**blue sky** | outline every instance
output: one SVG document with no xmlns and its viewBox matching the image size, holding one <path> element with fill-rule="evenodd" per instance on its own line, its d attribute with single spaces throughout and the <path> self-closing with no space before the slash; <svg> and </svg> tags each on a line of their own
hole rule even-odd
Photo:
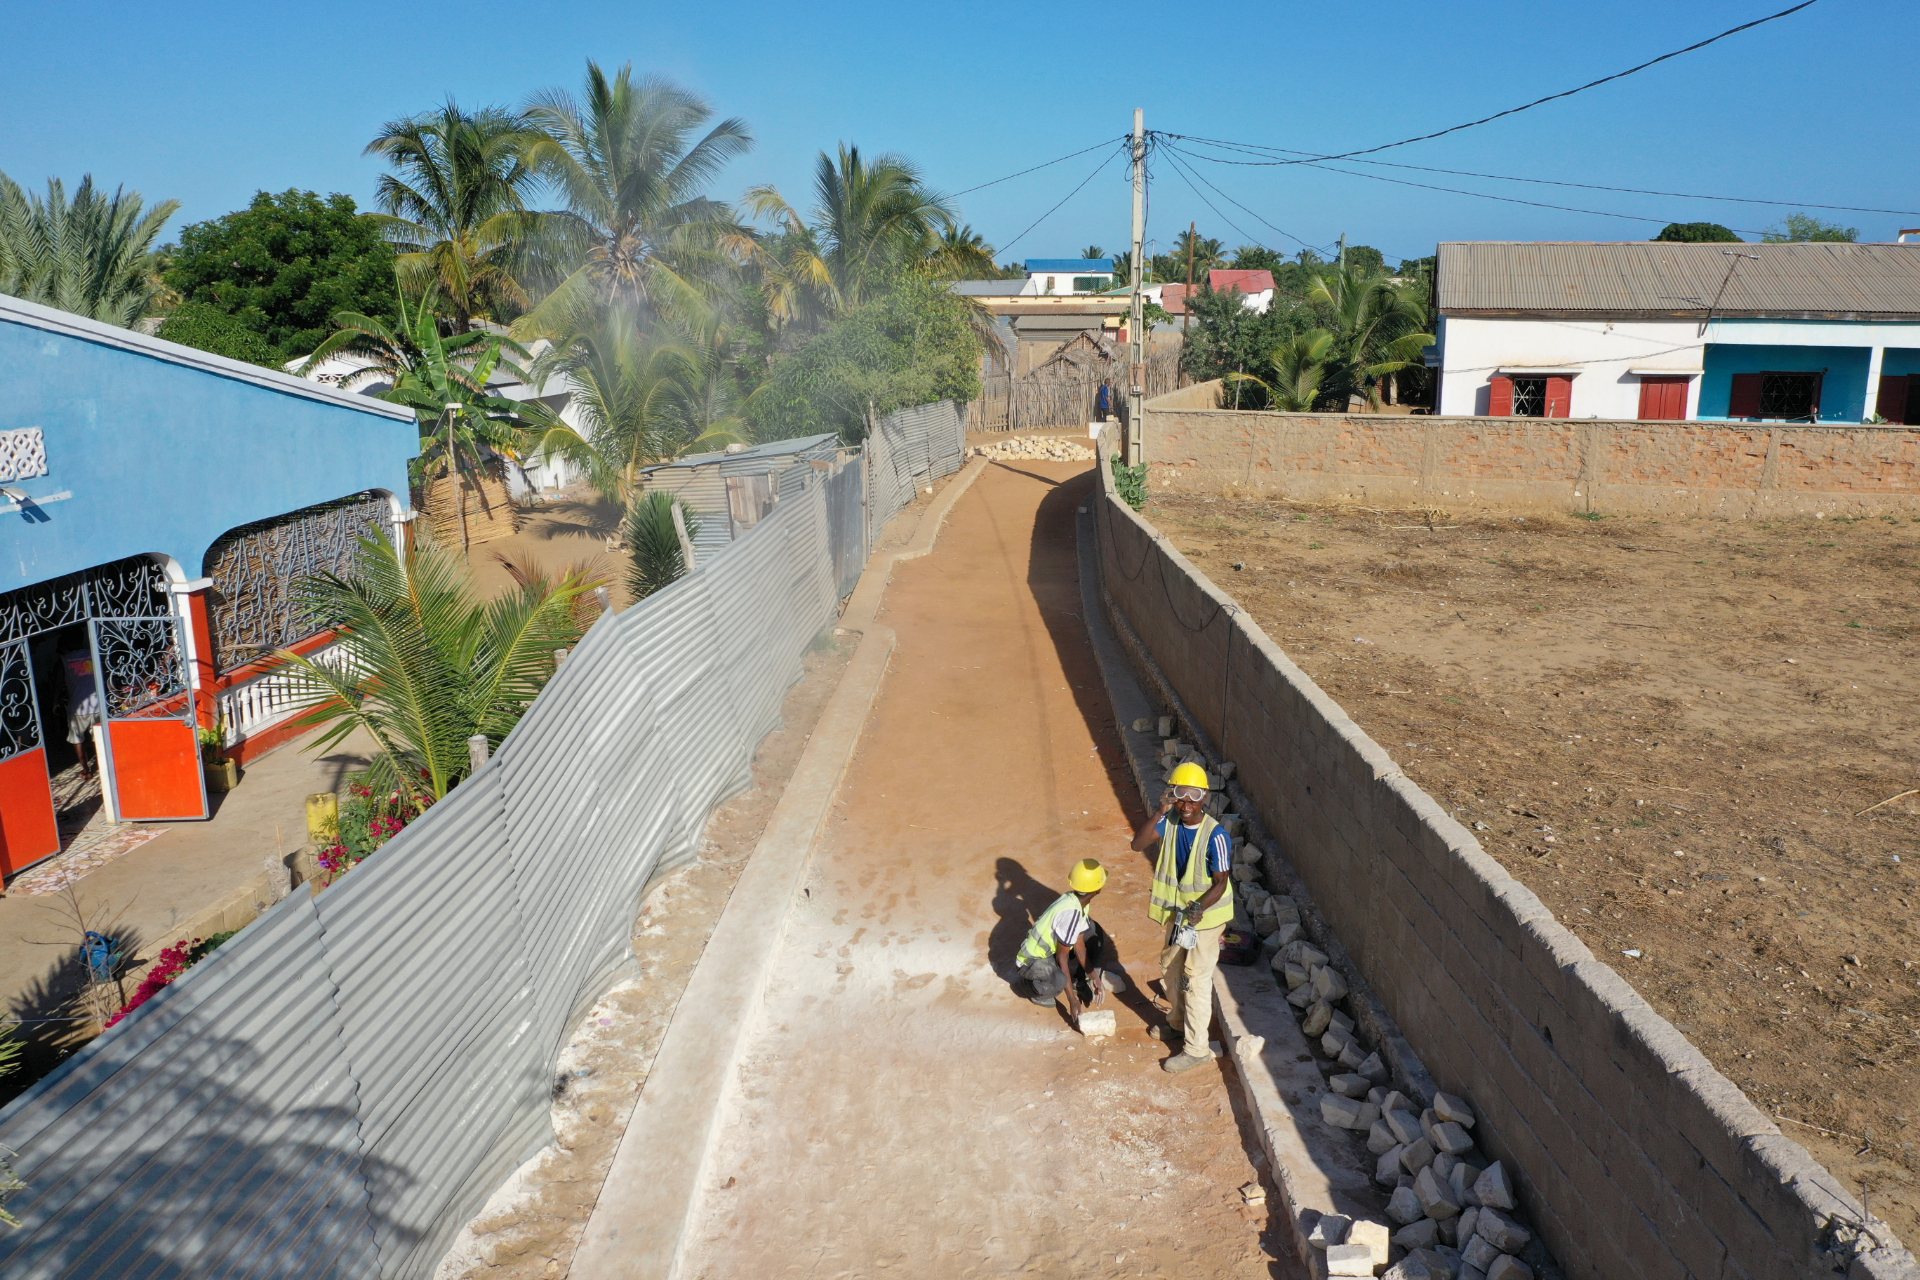
<svg viewBox="0 0 1920 1280">
<path fill-rule="evenodd" d="M 297 5 L 103 3 L 17 6 L 9 20 L 9 104 L 0 133 L 0 169 L 27 185 L 84 174 L 185 203 L 172 228 L 242 206 L 256 189 L 307 188 L 369 197 L 379 167 L 359 153 L 384 120 L 429 108 L 450 93 L 464 104 L 514 104 L 542 86 L 577 86 L 586 57 L 667 75 L 749 122 L 757 146 L 724 175 L 713 194 L 731 198 L 765 180 L 804 204 L 811 156 L 844 140 L 913 157 L 936 187 L 955 192 L 1126 132 L 1136 105 L 1157 130 L 1285 147 L 1330 150 L 1369 146 L 1444 127 L 1590 80 L 1785 6 L 1789 0 L 1618 0 L 1603 6 L 1493 0 L 1448 3 L 1079 5 L 649 4 L 567 0 L 541 5 L 415 3 L 329 20 Z M 1370 157 L 1399 163 L 1680 192 L 1920 211 L 1912 142 L 1920 84 L 1913 72 L 1920 7 L 1907 0 L 1822 0 L 1812 8 L 1608 86 L 1461 134 Z M 1211 210 L 1168 163 L 1156 172 L 1149 235 L 1164 243 L 1191 221 L 1231 245 L 1259 241 L 1287 251 L 1347 236 L 1397 257 L 1429 253 L 1438 239 L 1636 239 L 1671 218 L 1762 229 L 1788 209 L 1373 170 L 1396 177 L 1658 220 L 1640 222 L 1499 203 L 1305 169 L 1199 167 L 1250 215 L 1203 186 Z M 1117 160 L 1002 257 L 1063 256 L 1091 243 L 1118 250 L 1128 233 L 1128 192 Z M 1094 170 L 1092 154 L 962 197 L 962 213 L 990 242 L 1003 247 Z M 1827 213 L 1876 240 L 1920 222 L 1920 214 Z M 1129 75 L 1122 33 L 1141 32 L 1140 71 Z"/>
</svg>

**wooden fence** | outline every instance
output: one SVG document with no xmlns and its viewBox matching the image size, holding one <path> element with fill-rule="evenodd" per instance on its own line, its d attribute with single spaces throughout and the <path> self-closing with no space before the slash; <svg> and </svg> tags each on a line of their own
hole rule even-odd
<svg viewBox="0 0 1920 1280">
<path fill-rule="evenodd" d="M 984 379 L 982 395 L 968 405 L 967 430 L 1005 432 L 1028 430 L 1081 428 L 1094 419 L 1097 392 L 1103 381 L 1112 385 L 1117 401 L 1125 398 L 1126 360 L 1124 353 L 1108 361 L 1076 364 L 1065 361 L 1047 365 L 1019 377 L 1006 373 L 990 375 Z M 1146 395 L 1151 397 L 1174 390 L 1179 384 L 1180 347 L 1163 343 L 1148 350 Z"/>
</svg>

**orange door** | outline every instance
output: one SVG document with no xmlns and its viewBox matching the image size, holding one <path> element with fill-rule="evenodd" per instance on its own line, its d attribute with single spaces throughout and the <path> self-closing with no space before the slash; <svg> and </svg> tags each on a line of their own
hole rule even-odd
<svg viewBox="0 0 1920 1280">
<path fill-rule="evenodd" d="M 118 817 L 129 822 L 200 819 L 208 816 L 204 777 L 200 761 L 181 619 L 167 618 L 97 619 L 91 624 L 95 662 L 103 705 L 107 756 L 102 775 L 113 791 Z"/>
<path fill-rule="evenodd" d="M 0 646 L 0 875 L 9 875 L 60 850 L 60 844 L 31 668 L 24 640 Z"/>
<path fill-rule="evenodd" d="M 1641 380 L 1639 414 L 1641 420 L 1686 420 L 1686 403 L 1690 379 L 1685 377 L 1642 376 Z"/>
</svg>

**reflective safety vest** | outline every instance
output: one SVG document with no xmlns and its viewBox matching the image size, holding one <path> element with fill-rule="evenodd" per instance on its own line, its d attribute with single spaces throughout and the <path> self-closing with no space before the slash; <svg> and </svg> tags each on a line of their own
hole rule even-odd
<svg viewBox="0 0 1920 1280">
<path fill-rule="evenodd" d="M 1169 813 L 1155 867 L 1149 914 L 1155 922 L 1165 924 L 1181 908 L 1203 896 L 1213 884 L 1209 865 L 1209 845 L 1218 824 L 1212 816 L 1203 812 L 1198 828 L 1193 833 L 1185 877 L 1178 873 L 1177 842 L 1182 828 L 1176 815 Z M 1219 900 L 1203 914 L 1196 927 L 1203 930 L 1221 927 L 1233 920 L 1234 908 L 1232 883 L 1230 878 Z"/>
<path fill-rule="evenodd" d="M 1059 944 L 1054 925 L 1062 915 L 1071 912 L 1079 912 L 1087 917 L 1087 926 L 1091 927 L 1091 909 L 1082 903 L 1076 893 L 1068 891 L 1043 911 L 1030 930 L 1017 955 L 1017 965 L 1024 966 L 1038 959 L 1055 957 Z"/>
</svg>

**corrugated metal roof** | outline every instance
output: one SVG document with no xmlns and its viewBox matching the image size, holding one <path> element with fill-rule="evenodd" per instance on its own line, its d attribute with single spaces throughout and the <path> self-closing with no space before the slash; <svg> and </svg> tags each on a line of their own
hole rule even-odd
<svg viewBox="0 0 1920 1280">
<path fill-rule="evenodd" d="M 1446 312 L 1702 313 L 1720 295 L 1715 315 L 1760 318 L 1920 319 L 1920 244 L 1869 243 L 1728 244 L 1537 242 L 1442 242 L 1438 247 L 1439 310 Z"/>
<path fill-rule="evenodd" d="M 1272 274 L 1269 270 L 1237 269 L 1216 269 L 1209 272 L 1209 284 L 1213 291 L 1221 293 L 1235 288 L 1245 294 L 1273 291 L 1276 287 Z"/>
<path fill-rule="evenodd" d="M 720 451 L 688 456 L 672 462 L 642 469 L 644 474 L 670 468 L 695 467 L 725 461 L 735 461 L 783 457 L 810 451 L 838 439 L 833 433 L 774 441 L 732 453 Z"/>
</svg>

